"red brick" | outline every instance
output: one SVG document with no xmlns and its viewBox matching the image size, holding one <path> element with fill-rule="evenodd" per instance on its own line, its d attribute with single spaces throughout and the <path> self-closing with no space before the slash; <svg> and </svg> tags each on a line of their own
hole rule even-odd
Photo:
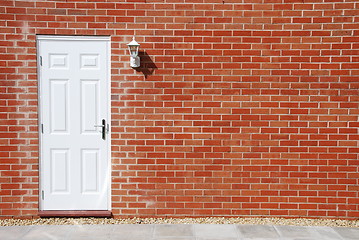
<svg viewBox="0 0 359 240">
<path fill-rule="evenodd" d="M 298 3 L 289 0 L 280 5 L 260 4 L 250 1 L 243 4 L 224 4 L 211 0 L 200 4 L 174 2 L 169 4 L 136 2 L 131 3 L 93 2 L 74 0 L 70 2 L 16 2 L 15 7 L 4 2 L 3 7 L 1 36 L 5 54 L 0 62 L 2 82 L 0 107 L 1 115 L 0 128 L 1 150 L 0 188 L 3 196 L 0 211 L 1 216 L 33 217 L 37 212 L 38 157 L 36 55 L 35 34 L 84 35 L 112 35 L 112 149 L 113 163 L 112 204 L 114 216 L 257 216 L 358 218 L 357 188 L 358 140 L 358 70 L 356 16 L 358 12 L 354 3 Z M 156 67 L 152 72 L 129 70 L 126 44 L 135 34 L 142 48 Z M 149 195 L 156 204 L 147 206 L 136 197 Z M 19 203 L 19 195 L 23 195 L 23 203 Z"/>
</svg>

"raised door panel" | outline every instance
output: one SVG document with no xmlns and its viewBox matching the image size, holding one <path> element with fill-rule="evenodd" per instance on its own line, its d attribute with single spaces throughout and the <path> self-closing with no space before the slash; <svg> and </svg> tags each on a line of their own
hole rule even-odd
<svg viewBox="0 0 359 240">
<path fill-rule="evenodd" d="M 49 108 L 50 122 L 50 132 L 53 134 L 69 134 L 69 119 L 70 115 L 69 108 L 69 88 L 68 79 L 50 79 L 50 104 Z"/>
<path fill-rule="evenodd" d="M 82 179 L 81 183 L 82 193 L 86 194 L 97 193 L 99 192 L 99 177 L 100 179 L 99 172 L 100 167 L 101 169 L 100 162 L 100 150 L 98 149 L 83 149 L 82 151 L 81 158 L 82 164 L 81 171 Z"/>
<path fill-rule="evenodd" d="M 67 194 L 70 192 L 69 181 L 70 172 L 69 171 L 69 160 L 70 162 L 69 155 L 69 149 L 51 149 L 50 157 L 50 164 L 51 174 L 50 178 L 51 186 L 51 193 L 56 194 Z"/>
<path fill-rule="evenodd" d="M 99 128 L 96 128 L 95 125 L 100 125 L 99 118 L 98 119 L 99 114 L 100 94 L 100 83 L 98 79 L 90 79 L 92 80 L 86 79 L 87 80 L 81 79 L 81 102 L 80 106 L 81 110 L 81 134 L 93 134 L 98 132 Z"/>
</svg>

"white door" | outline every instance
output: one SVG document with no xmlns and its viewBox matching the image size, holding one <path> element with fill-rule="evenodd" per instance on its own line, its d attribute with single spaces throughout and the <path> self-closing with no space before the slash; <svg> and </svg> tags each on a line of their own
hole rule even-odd
<svg viewBox="0 0 359 240">
<path fill-rule="evenodd" d="M 110 145 L 109 132 L 110 114 L 109 110 L 110 54 L 110 37 L 94 37 L 38 36 L 39 84 L 40 118 L 40 157 L 41 161 L 40 168 L 41 177 L 40 202 L 41 210 L 109 210 L 110 172 Z"/>
</svg>

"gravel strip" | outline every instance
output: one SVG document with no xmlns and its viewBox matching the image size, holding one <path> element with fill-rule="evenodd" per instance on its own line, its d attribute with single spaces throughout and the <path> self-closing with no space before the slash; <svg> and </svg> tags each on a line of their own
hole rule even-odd
<svg viewBox="0 0 359 240">
<path fill-rule="evenodd" d="M 359 228 L 359 220 L 348 220 L 326 219 L 317 219 L 297 218 L 293 219 L 281 218 L 230 218 L 211 217 L 207 218 L 129 218 L 123 219 L 101 218 L 49 218 L 27 219 L 0 219 L 0 226 L 15 226 L 38 225 L 77 225 L 100 224 L 243 224 L 266 225 L 284 225 L 307 226 L 319 226 L 342 227 L 352 227 Z"/>
</svg>

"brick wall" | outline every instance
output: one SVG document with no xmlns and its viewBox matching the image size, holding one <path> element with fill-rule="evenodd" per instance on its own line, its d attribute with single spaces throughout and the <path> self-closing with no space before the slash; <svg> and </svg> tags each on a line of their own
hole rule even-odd
<svg viewBox="0 0 359 240">
<path fill-rule="evenodd" d="M 36 34 L 85 35 L 112 35 L 112 209 L 115 217 L 138 216 L 261 216 L 359 218 L 358 128 L 359 78 L 359 3 L 354 0 L 111 0 L 104 1 L 87 0 L 1 0 L 0 5 L 0 77 L 1 81 L 0 94 L 0 217 L 36 216 L 38 207 L 38 140 Z M 130 68 L 126 45 L 134 34 L 141 45 L 143 67 L 137 71 Z"/>
</svg>

